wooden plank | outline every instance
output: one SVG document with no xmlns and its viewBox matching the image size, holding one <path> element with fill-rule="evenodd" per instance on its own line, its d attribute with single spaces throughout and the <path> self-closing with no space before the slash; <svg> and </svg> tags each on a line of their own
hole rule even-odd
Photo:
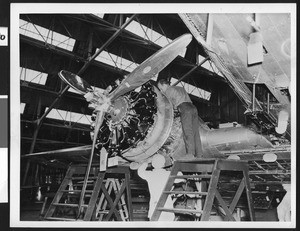
<svg viewBox="0 0 300 231">
<path fill-rule="evenodd" d="M 255 221 L 255 215 L 253 203 L 251 190 L 249 177 L 248 173 L 248 169 L 247 169 L 243 171 L 244 175 L 245 183 L 246 193 L 248 201 L 248 207 L 251 221 Z"/>
<path fill-rule="evenodd" d="M 205 203 L 203 209 L 203 214 L 201 217 L 201 221 L 208 221 L 210 216 L 210 214 L 214 200 L 218 182 L 220 173 L 220 170 L 216 168 L 217 166 L 217 162 L 216 162 L 213 169 L 212 178 L 211 178 L 208 190 L 208 195 L 205 201 Z"/>
<path fill-rule="evenodd" d="M 105 199 L 105 195 L 106 194 L 102 193 L 101 194 L 98 205 L 96 209 L 96 213 L 95 216 L 97 219 L 99 213 L 100 215 L 98 220 L 102 221 L 104 216 L 104 214 L 108 214 L 108 210 L 107 213 L 104 213 L 103 210 L 105 210 L 107 206 L 108 201 L 103 199 Z M 106 182 L 104 187 L 107 189 L 109 195 L 111 193 L 112 189 L 112 185 L 111 180 L 113 179 L 108 178 Z M 102 210 L 100 213 L 99 210 Z"/>
<path fill-rule="evenodd" d="M 195 179 L 210 178 L 211 178 L 211 175 L 205 174 L 201 174 L 197 175 L 170 175 L 170 177 L 173 177 L 177 179 L 190 179 L 188 178 Z"/>
<path fill-rule="evenodd" d="M 126 172 L 128 173 L 125 173 L 126 191 L 127 197 L 127 203 L 128 217 L 129 221 L 132 221 L 133 219 L 133 211 L 132 202 L 131 191 L 130 176 L 130 172 Z"/>
<path fill-rule="evenodd" d="M 217 189 L 215 193 L 217 199 L 219 202 L 222 208 L 224 209 L 227 220 L 228 218 L 231 221 L 235 221 L 234 216 L 233 218 L 232 213 L 228 208 L 226 204 L 218 191 Z"/>
<path fill-rule="evenodd" d="M 166 201 L 168 197 L 168 194 L 162 193 L 155 208 L 151 218 L 150 220 L 153 221 L 158 221 L 158 220 L 160 216 L 162 211 L 157 209 L 158 208 L 160 208 L 164 206 Z M 175 179 L 175 178 L 171 177 L 173 178 L 169 178 L 163 190 L 164 191 L 169 191 L 172 189 Z M 180 164 L 178 163 L 180 162 L 175 161 L 170 173 L 170 175 L 174 175 L 173 176 L 178 174 Z"/>
<path fill-rule="evenodd" d="M 60 203 L 53 203 L 52 205 L 56 206 L 67 207 L 76 207 L 77 209 L 78 205 L 79 204 L 74 204 Z"/>
<path fill-rule="evenodd" d="M 66 189 L 70 181 L 70 177 L 72 176 L 75 171 L 75 167 L 74 166 L 70 166 L 66 173 L 65 177 L 59 188 L 52 201 L 45 215 L 45 219 L 52 216 L 54 212 L 56 207 L 52 204 L 59 203 L 60 200 L 63 194 L 62 190 Z"/>
<path fill-rule="evenodd" d="M 232 214 L 240 198 L 245 187 L 245 178 L 243 178 L 240 183 L 240 184 L 232 201 L 229 207 L 229 210 L 231 213 Z M 227 220 L 226 218 L 225 220 Z"/>
<path fill-rule="evenodd" d="M 110 195 L 106 189 L 105 188 L 103 184 L 101 187 L 102 189 L 103 194 L 104 193 L 106 200 L 107 198 L 107 202 L 108 202 L 111 209 L 110 208 L 110 212 L 112 210 L 116 215 L 118 220 L 119 218 L 120 220 L 120 216 L 118 216 L 118 214 L 111 197 L 110 196 Z M 108 220 L 107 216 L 105 220 L 107 221 Z"/>
<path fill-rule="evenodd" d="M 115 216 L 116 214 L 117 220 L 122 221 L 121 217 L 120 216 L 120 215 L 116 209 L 117 205 L 121 198 L 121 197 L 123 194 L 125 190 L 126 185 L 127 184 L 123 183 L 119 192 L 116 196 L 115 200 L 112 206 L 106 219 L 107 220 L 109 220 L 114 212 Z"/>
<path fill-rule="evenodd" d="M 46 220 L 50 220 L 63 221 L 76 221 L 76 219 L 65 218 L 59 217 L 48 217 L 44 219 Z"/>
<path fill-rule="evenodd" d="M 184 209 L 168 208 L 163 208 L 160 207 L 156 209 L 159 209 L 157 210 L 168 212 L 178 213 L 185 214 L 198 214 L 198 213 L 202 214 L 203 210 L 189 209 Z"/>
<path fill-rule="evenodd" d="M 232 201 L 230 205 L 229 209 L 231 212 L 231 214 L 234 210 L 240 198 L 245 187 L 245 179 L 243 178 L 240 183 L 240 184 Z"/>
<path fill-rule="evenodd" d="M 209 193 L 205 192 L 201 192 L 197 191 L 196 192 L 184 191 L 163 191 L 163 193 L 170 194 L 182 194 L 189 195 L 187 194 L 198 195 L 206 195 Z"/>
<path fill-rule="evenodd" d="M 95 185 L 93 191 L 92 195 L 89 202 L 88 207 L 85 213 L 83 221 L 90 221 L 94 212 L 95 212 L 96 204 L 97 199 L 100 191 L 101 185 L 103 184 L 103 180 L 105 176 L 105 173 L 98 172 L 98 177 Z"/>
<path fill-rule="evenodd" d="M 78 177 L 80 176 L 76 177 L 72 177 L 73 180 L 84 180 L 84 177 Z M 91 180 L 96 180 L 97 178 L 97 176 L 89 176 L 88 179 Z"/>
<path fill-rule="evenodd" d="M 248 162 L 247 161 L 239 160 L 226 160 L 228 159 L 221 160 L 221 159 L 217 161 L 218 163 L 217 168 L 221 170 L 239 171 L 243 171 L 248 164 Z"/>
</svg>

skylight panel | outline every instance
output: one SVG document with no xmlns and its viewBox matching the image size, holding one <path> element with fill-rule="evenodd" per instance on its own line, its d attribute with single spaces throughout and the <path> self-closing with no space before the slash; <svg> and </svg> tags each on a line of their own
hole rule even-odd
<svg viewBox="0 0 300 231">
<path fill-rule="evenodd" d="M 179 56 L 183 57 L 184 59 L 187 49 L 188 48 L 184 48 L 179 54 Z"/>
<path fill-rule="evenodd" d="M 24 111 L 26 104 L 25 103 L 21 103 L 20 108 L 20 113 L 23 114 L 24 112 Z"/>
<path fill-rule="evenodd" d="M 68 125 L 71 125 L 73 123 L 77 123 L 90 125 L 91 123 L 87 115 L 73 112 L 57 109 L 52 109 L 48 115 L 47 114 L 47 118 L 50 118 L 65 121 L 71 123 Z M 45 109 L 48 110 L 48 108 Z"/>
<path fill-rule="evenodd" d="M 102 93 L 106 90 L 101 88 L 99 88 L 94 86 L 92 87 L 94 91 L 101 93 Z"/>
<path fill-rule="evenodd" d="M 188 93 L 195 96 L 206 100 L 210 100 L 211 94 L 210 92 L 206 91 L 203 89 L 199 88 L 187 83 L 181 81 L 180 83 L 181 85 L 187 92 Z M 171 85 L 177 82 L 178 80 L 172 77 L 170 81 Z"/>
<path fill-rule="evenodd" d="M 213 62 L 209 60 L 209 61 L 203 63 L 201 66 L 202 67 L 206 69 L 219 75 L 224 77 L 224 76 L 218 69 Z M 199 62 L 202 62 L 205 58 L 203 56 L 199 55 L 198 58 L 199 56 Z"/>
<path fill-rule="evenodd" d="M 40 72 L 30 69 L 21 67 L 20 74 L 20 79 L 25 81 L 39 84 L 44 85 L 45 85 L 47 78 L 48 75 L 46 73 Z"/>
<path fill-rule="evenodd" d="M 90 86 L 94 89 L 92 90 L 102 93 L 106 90 L 104 89 L 93 86 Z M 68 92 L 77 93 L 75 94 L 81 95 L 81 93 L 80 93 L 76 90 L 74 88 L 70 87 L 68 90 Z"/>
<path fill-rule="evenodd" d="M 117 67 L 123 70 L 126 70 L 130 72 L 134 70 L 138 65 L 137 63 L 133 62 L 121 57 L 105 51 L 102 51 L 96 58 L 97 61 L 102 62 L 114 67 Z"/>
<path fill-rule="evenodd" d="M 91 123 L 86 115 L 78 113 L 72 112 L 70 114 L 69 112 L 70 121 L 77 123 L 87 124 L 89 125 Z"/>
<path fill-rule="evenodd" d="M 162 47 L 163 47 L 172 42 L 172 40 L 161 34 L 135 21 L 132 21 L 126 28 L 126 30 L 131 32 L 147 40 L 151 41 L 156 44 Z"/>
<path fill-rule="evenodd" d="M 104 15 L 103 13 L 94 13 L 92 14 L 98 17 L 103 19 Z"/>
<path fill-rule="evenodd" d="M 81 94 L 79 92 L 74 89 L 75 88 L 70 87 L 68 90 L 68 92 L 76 93 L 77 94 Z"/>
<path fill-rule="evenodd" d="M 51 45 L 59 47 L 67 50 L 72 51 L 75 43 L 75 39 L 65 36 L 61 34 L 40 26 L 31 23 L 24 20 L 20 19 L 20 26 L 19 28 L 20 34 L 33 38 Z"/>
</svg>

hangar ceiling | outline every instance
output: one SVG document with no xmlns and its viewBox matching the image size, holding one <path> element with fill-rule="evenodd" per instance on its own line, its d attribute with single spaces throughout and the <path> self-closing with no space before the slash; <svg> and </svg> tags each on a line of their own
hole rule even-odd
<svg viewBox="0 0 300 231">
<path fill-rule="evenodd" d="M 78 146 L 91 143 L 89 132 L 90 128 L 89 123 L 92 111 L 83 97 L 70 90 L 61 95 L 61 91 L 65 86 L 56 74 L 63 69 L 77 74 L 86 63 L 88 67 L 79 75 L 94 87 L 104 89 L 133 70 L 137 66 L 162 47 L 181 35 L 189 32 L 187 28 L 177 14 L 154 14 L 134 15 L 106 14 L 99 16 L 92 14 L 20 14 L 20 65 L 21 87 L 21 99 L 22 113 L 21 118 L 22 154 Z M 179 56 L 160 73 L 158 78 L 172 77 L 176 80 L 186 75 L 184 82 L 189 84 L 190 91 L 196 93 L 196 86 L 199 92 L 207 92 L 214 98 L 213 92 L 217 83 L 224 84 L 224 78 L 218 73 L 198 65 L 200 61 L 199 57 L 205 56 L 203 49 L 196 41 L 192 41 L 183 55 Z M 193 100 L 200 105 L 214 105 L 213 101 L 208 101 L 199 94 L 195 96 L 191 95 Z M 57 98 L 59 98 L 48 115 L 43 119 L 38 134 L 34 135 L 39 120 Z M 106 57 L 90 61 L 91 57 L 96 53 L 101 48 Z M 132 24 L 127 28 L 121 28 L 124 22 L 132 19 Z M 81 120 L 75 121 L 70 118 L 75 115 L 83 117 L 85 122 Z M 139 29 L 143 33 L 135 34 L 135 28 Z M 55 113 L 59 116 L 50 117 Z M 106 61 L 110 58 L 110 63 Z"/>
<path fill-rule="evenodd" d="M 77 74 L 93 86 L 102 89 L 112 85 L 117 79 L 121 79 L 162 47 L 183 34 L 190 32 L 178 14 L 104 14 L 100 15 L 90 14 L 20 14 L 20 41 L 21 115 L 21 153 L 23 154 L 67 148 L 91 144 L 90 133 L 90 123 L 92 111 L 83 97 L 70 89 L 64 93 L 63 89 L 67 86 L 58 78 L 58 72 L 63 69 Z M 228 122 L 247 123 L 244 113 L 245 109 L 236 95 L 228 85 L 227 81 L 210 60 L 206 61 L 206 53 L 201 45 L 193 39 L 184 52 L 159 73 L 158 78 L 173 78 L 173 82 L 177 80 L 182 80 L 179 84 L 184 85 L 188 90 L 201 118 L 212 126 Z M 201 20 L 204 24 L 208 23 L 208 14 L 200 14 Z M 202 32 L 206 33 L 206 28 L 202 28 Z"/>
</svg>

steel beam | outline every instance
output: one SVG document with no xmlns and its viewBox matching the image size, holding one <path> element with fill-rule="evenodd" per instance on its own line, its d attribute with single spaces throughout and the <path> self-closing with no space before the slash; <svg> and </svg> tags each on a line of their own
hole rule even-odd
<svg viewBox="0 0 300 231">
<path fill-rule="evenodd" d="M 136 14 L 134 14 L 119 28 L 120 29 L 116 31 L 109 40 L 106 41 L 98 50 L 84 65 L 77 74 L 79 75 L 84 72 L 89 65 L 90 65 L 91 61 L 93 61 L 108 45 L 123 31 L 126 27 L 127 26 L 131 23 L 136 16 Z"/>
<path fill-rule="evenodd" d="M 45 122 L 44 121 L 43 125 L 51 127 L 59 128 L 70 129 L 83 132 L 87 132 L 87 133 L 91 132 L 91 130 L 89 125 L 86 125 L 86 128 L 82 127 L 84 126 L 78 127 L 74 127 L 73 125 L 71 126 L 66 126 L 62 124 L 53 124 Z M 31 124 L 35 122 L 28 120 L 26 120 L 22 119 L 21 122 L 22 123 L 26 123 Z"/>
<path fill-rule="evenodd" d="M 35 141 L 38 141 L 40 143 L 46 143 L 50 145 L 51 144 L 71 145 L 81 146 L 88 145 L 84 143 L 73 142 L 69 142 L 54 140 L 42 139 L 38 139 Z M 30 141 L 33 139 L 29 137 L 21 137 L 22 140 L 26 141 Z"/>
<path fill-rule="evenodd" d="M 57 97 L 53 102 L 48 108 L 48 109 L 41 117 L 36 120 L 37 126 L 34 133 L 33 140 L 30 150 L 30 154 L 31 153 L 33 152 L 36 141 L 37 136 L 41 125 L 44 119 L 51 111 L 54 107 L 55 105 L 69 88 L 70 86 L 67 85 L 63 90 L 59 92 Z M 79 75 L 82 74 L 95 58 L 112 42 L 125 28 L 135 17 L 137 15 L 133 14 L 130 19 L 117 31 L 114 34 L 108 41 L 103 44 L 101 48 L 89 59 L 79 71 L 77 74 Z"/>
<path fill-rule="evenodd" d="M 211 45 L 212 38 L 213 26 L 213 14 L 209 13 L 208 16 L 207 30 L 206 37 L 206 42 L 210 47 Z"/>
<path fill-rule="evenodd" d="M 50 106 L 49 106 L 47 111 L 39 118 L 35 121 L 36 123 L 36 127 L 34 132 L 33 139 L 31 144 L 30 151 L 29 153 L 33 153 L 39 131 L 41 126 L 44 119 L 51 111 L 54 107 L 55 105 L 61 98 L 64 94 L 70 87 L 69 85 L 65 86 L 63 90 L 60 91 L 57 97 Z M 117 30 L 111 38 L 105 42 L 93 56 L 89 58 L 89 59 L 79 71 L 77 74 L 79 75 L 82 74 L 95 58 L 113 41 L 125 28 L 129 23 L 131 23 L 134 18 L 135 18 L 136 14 L 133 14 L 129 20 L 122 25 L 119 30 Z M 30 161 L 28 161 L 26 166 L 25 173 L 23 180 L 23 185 L 26 183 L 27 177 L 28 172 L 30 164 Z"/>
<path fill-rule="evenodd" d="M 193 68 L 180 78 L 172 85 L 175 86 L 189 75 L 200 66 L 202 66 L 209 58 L 210 57 L 206 57 L 205 59 L 201 61 L 198 65 L 194 66 Z"/>
<path fill-rule="evenodd" d="M 81 62 L 86 62 L 87 60 L 67 50 L 57 47 L 51 46 L 53 45 L 48 45 L 38 40 L 22 35 L 20 35 L 21 42 L 23 42 L 42 49 L 46 49 L 50 50 L 53 54 L 58 55 L 60 55 L 68 58 L 71 59 L 77 60 Z M 114 72 L 117 74 L 127 74 L 127 72 L 125 71 L 120 71 L 112 67 L 107 64 L 102 63 L 98 61 L 94 60 L 92 63 L 96 66 L 104 69 L 108 69 L 110 72 Z"/>
</svg>

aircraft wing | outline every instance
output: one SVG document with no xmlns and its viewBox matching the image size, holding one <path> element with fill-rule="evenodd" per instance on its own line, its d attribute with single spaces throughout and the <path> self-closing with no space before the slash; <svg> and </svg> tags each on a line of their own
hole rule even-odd
<svg viewBox="0 0 300 231">
<path fill-rule="evenodd" d="M 244 105 L 247 112 L 253 113 L 262 112 L 271 126 L 276 126 L 278 115 L 282 109 L 290 110 L 290 98 L 288 90 L 291 78 L 291 26 L 290 19 L 288 14 L 189 14 L 178 14 L 181 18 L 192 34 L 198 42 L 204 49 L 210 59 L 227 80 L 229 84 Z M 269 93 L 270 99 L 259 97 L 262 91 Z M 259 118 L 261 121 L 265 118 Z"/>
<path fill-rule="evenodd" d="M 30 161 L 35 161 L 49 165 L 59 166 L 63 168 L 67 167 L 70 163 L 87 163 L 91 152 L 91 145 L 87 145 L 85 146 L 75 147 L 49 151 L 34 153 L 22 155 L 22 159 L 30 159 Z"/>
</svg>

